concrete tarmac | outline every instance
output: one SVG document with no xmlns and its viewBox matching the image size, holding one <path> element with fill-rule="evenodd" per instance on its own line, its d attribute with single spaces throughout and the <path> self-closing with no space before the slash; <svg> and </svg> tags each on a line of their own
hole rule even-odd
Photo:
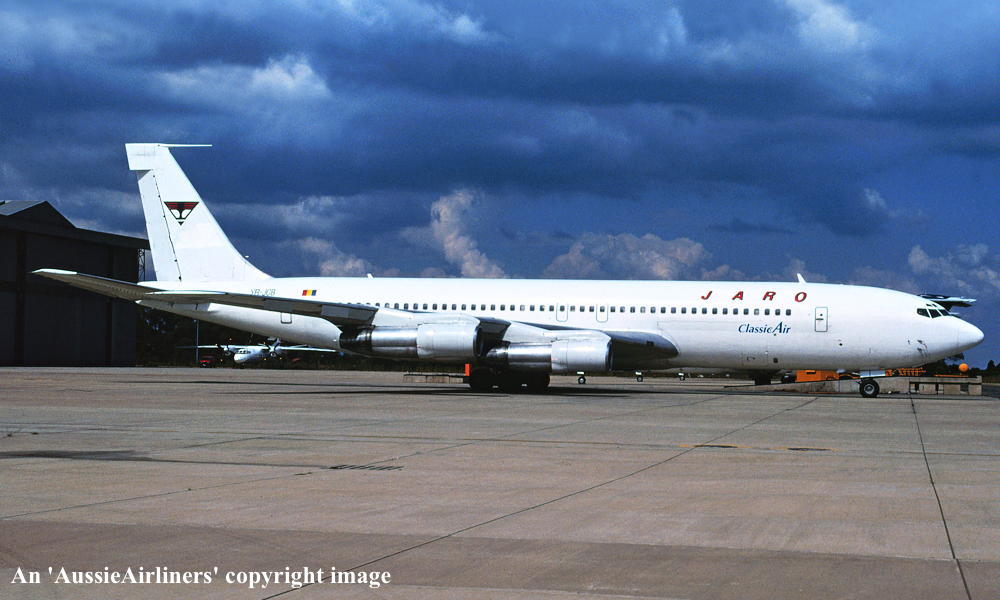
<svg viewBox="0 0 1000 600">
<path fill-rule="evenodd" d="M 405 384 L 400 373 L 202 369 L 0 369 L 0 598 L 342 598 L 551 599 L 576 598 L 821 599 L 825 598 L 1000 599 L 1000 401 L 990 397 L 842 396 L 770 395 L 726 388 L 726 381 L 592 378 L 582 387 L 572 378 L 555 378 L 551 395 L 474 394 L 460 384 Z M 200 583 L 56 583 L 62 567 L 68 578 L 127 570 L 199 574 Z M 226 583 L 251 573 L 305 569 L 322 570 L 323 581 L 309 585 Z M 331 569 L 392 574 L 387 585 L 328 583 Z"/>
</svg>

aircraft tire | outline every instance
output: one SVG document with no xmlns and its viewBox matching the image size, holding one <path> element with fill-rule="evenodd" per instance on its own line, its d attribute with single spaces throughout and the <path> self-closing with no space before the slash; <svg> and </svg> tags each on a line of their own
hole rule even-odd
<svg viewBox="0 0 1000 600">
<path fill-rule="evenodd" d="M 866 378 L 860 382 L 859 390 L 862 397 L 867 398 L 874 398 L 878 396 L 880 390 L 880 386 L 874 379 Z"/>
<path fill-rule="evenodd" d="M 495 378 L 493 372 L 489 369 L 475 369 L 469 374 L 468 383 L 472 391 L 481 392 L 486 392 L 491 391 L 495 384 Z"/>
<path fill-rule="evenodd" d="M 549 387 L 550 381 L 550 377 L 548 373 L 531 373 L 526 378 L 526 384 L 529 392 L 539 393 L 544 391 Z"/>
<path fill-rule="evenodd" d="M 521 393 L 523 390 L 524 378 L 518 374 L 512 373 L 504 373 L 499 376 L 499 381 L 498 385 L 501 390 L 508 393 Z"/>
</svg>

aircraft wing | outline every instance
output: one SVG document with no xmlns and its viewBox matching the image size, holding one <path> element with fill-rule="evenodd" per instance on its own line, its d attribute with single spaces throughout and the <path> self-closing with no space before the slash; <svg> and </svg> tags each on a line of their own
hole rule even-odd
<svg viewBox="0 0 1000 600">
<path fill-rule="evenodd" d="M 551 341 L 559 339 L 599 338 L 609 340 L 617 355 L 653 359 L 671 358 L 677 356 L 678 350 L 671 341 L 658 332 L 642 331 L 604 331 L 597 329 L 554 328 L 507 320 L 458 314 L 423 313 L 358 304 L 337 303 L 311 299 L 264 296 L 212 290 L 168 290 L 97 276 L 55 269 L 39 269 L 35 274 L 106 295 L 133 301 L 154 301 L 184 304 L 205 304 L 212 303 L 323 318 L 338 326 L 359 326 L 372 325 L 377 313 L 380 317 L 378 325 L 412 322 L 477 321 L 484 331 L 502 339 L 522 341 Z M 324 351 L 328 349 L 300 347 L 282 347 L 287 350 Z"/>
<path fill-rule="evenodd" d="M 365 305 L 337 303 L 295 298 L 268 297 L 229 292 L 205 290 L 164 290 L 148 286 L 92 275 L 55 269 L 39 269 L 35 274 L 109 296 L 134 301 L 144 300 L 188 304 L 203 304 L 212 303 L 303 315 L 323 318 L 337 325 L 364 325 L 370 323 L 379 310 L 393 311 Z"/>
<path fill-rule="evenodd" d="M 261 296 L 229 292 L 196 290 L 164 290 L 148 292 L 142 299 L 187 304 L 212 303 L 323 318 L 337 325 L 365 325 L 371 322 L 379 308 L 358 304 L 349 304 L 292 298 Z"/>
</svg>

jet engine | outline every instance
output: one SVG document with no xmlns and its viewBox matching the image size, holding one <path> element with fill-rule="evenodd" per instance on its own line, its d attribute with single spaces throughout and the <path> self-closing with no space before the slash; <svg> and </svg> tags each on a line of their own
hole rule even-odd
<svg viewBox="0 0 1000 600">
<path fill-rule="evenodd" d="M 609 340 L 577 339 L 579 340 L 558 340 L 551 343 L 504 343 L 489 350 L 485 355 L 484 362 L 491 365 L 510 369 L 516 371 L 540 371 L 558 373 L 582 371 L 599 372 L 610 370 L 612 353 Z"/>
<path fill-rule="evenodd" d="M 425 360 L 448 361 L 471 361 L 475 359 L 480 337 L 479 327 L 475 324 L 460 323 L 456 324 L 431 324 L 420 324 L 415 327 L 373 327 L 342 333 L 339 342 L 341 348 L 364 355 L 394 358 L 413 358 Z"/>
</svg>

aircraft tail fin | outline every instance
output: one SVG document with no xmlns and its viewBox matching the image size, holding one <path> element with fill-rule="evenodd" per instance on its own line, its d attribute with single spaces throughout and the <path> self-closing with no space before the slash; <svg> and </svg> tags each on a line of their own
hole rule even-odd
<svg viewBox="0 0 1000 600">
<path fill-rule="evenodd" d="M 170 152 L 170 147 L 187 147 L 196 145 L 142 143 L 126 145 L 129 169 L 136 171 L 157 281 L 262 280 L 270 277 L 255 267 L 236 250 L 215 219 Z"/>
</svg>

